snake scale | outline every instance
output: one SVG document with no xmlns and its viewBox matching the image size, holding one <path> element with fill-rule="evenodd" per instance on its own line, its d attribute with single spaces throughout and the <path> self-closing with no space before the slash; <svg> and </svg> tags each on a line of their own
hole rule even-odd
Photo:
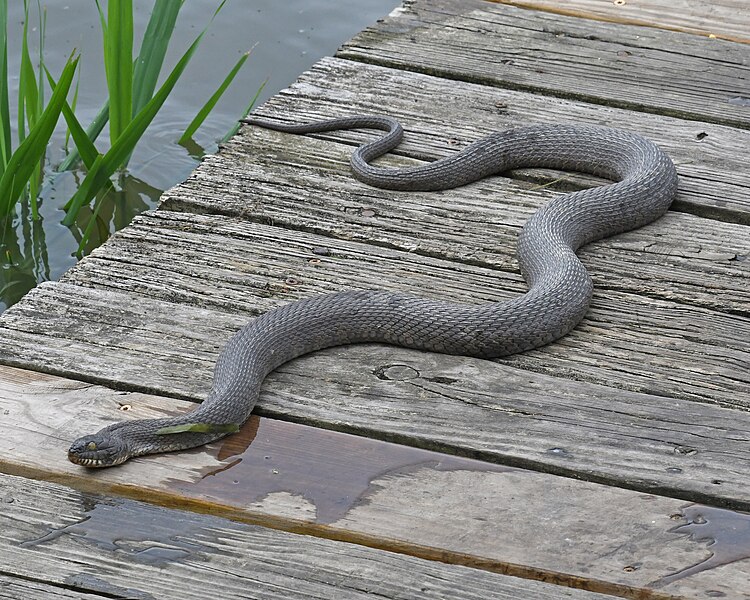
<svg viewBox="0 0 750 600">
<path fill-rule="evenodd" d="M 293 126 L 250 117 L 243 122 L 270 129 L 297 134 L 370 127 L 387 132 L 379 138 L 356 149 L 350 162 L 355 177 L 366 184 L 391 190 L 430 191 L 458 187 L 513 168 L 545 167 L 590 173 L 611 180 L 611 184 L 556 196 L 529 218 L 518 238 L 517 257 L 529 291 L 513 300 L 482 305 L 465 305 L 376 290 L 358 290 L 322 295 L 290 303 L 263 314 L 238 331 L 223 348 L 216 363 L 212 388 L 207 398 L 195 410 L 179 417 L 119 422 L 73 442 L 68 454 L 70 461 L 88 467 L 113 466 L 139 455 L 179 450 L 203 445 L 235 431 L 250 416 L 266 374 L 295 357 L 331 346 L 367 342 L 379 342 L 428 351 L 487 358 L 505 356 L 541 346 L 566 334 L 585 316 L 592 294 L 592 280 L 574 252 L 584 244 L 650 223 L 667 211 L 677 191 L 677 174 L 670 158 L 651 142 L 634 133 L 598 126 L 542 124 L 492 133 L 451 156 L 421 166 L 393 169 L 372 166 L 369 162 L 397 147 L 404 133 L 399 123 L 388 117 L 363 115 Z"/>
</svg>

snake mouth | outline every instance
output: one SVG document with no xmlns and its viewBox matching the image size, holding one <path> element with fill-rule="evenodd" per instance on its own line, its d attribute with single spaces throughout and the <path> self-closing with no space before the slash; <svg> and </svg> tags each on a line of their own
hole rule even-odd
<svg viewBox="0 0 750 600">
<path fill-rule="evenodd" d="M 75 464 L 86 467 L 102 467 L 109 466 L 109 464 L 105 464 L 103 460 L 95 458 L 86 458 L 82 457 L 71 451 L 68 451 L 68 457 L 69 461 Z"/>
<path fill-rule="evenodd" d="M 121 464 L 127 460 L 126 458 L 119 459 L 115 457 L 107 456 L 102 458 L 98 457 L 91 457 L 83 456 L 73 451 L 68 451 L 68 460 L 73 463 L 88 468 L 101 468 L 115 466 Z"/>
<path fill-rule="evenodd" d="M 128 457 L 127 453 L 122 452 L 118 445 L 114 444 L 109 441 L 101 439 L 101 437 L 86 436 L 75 441 L 73 443 L 68 451 L 68 458 L 70 462 L 88 468 L 100 468 L 114 466 L 122 463 L 126 461 Z"/>
</svg>

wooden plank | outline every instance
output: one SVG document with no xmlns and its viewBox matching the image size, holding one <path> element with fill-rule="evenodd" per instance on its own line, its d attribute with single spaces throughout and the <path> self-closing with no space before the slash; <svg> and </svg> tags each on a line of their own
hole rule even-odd
<svg viewBox="0 0 750 600">
<path fill-rule="evenodd" d="M 337 56 L 455 79 L 508 88 L 529 90 L 560 97 L 746 128 L 750 127 L 746 103 L 750 101 L 748 82 L 748 50 L 745 45 L 676 32 L 576 18 L 474 0 L 410 0 L 386 18 L 356 36 L 339 50 Z"/>
<path fill-rule="evenodd" d="M 720 568 L 708 561 L 712 552 L 725 553 L 727 540 L 720 527 L 733 523 L 741 531 L 748 516 L 652 495 L 448 456 L 410 461 L 402 452 L 426 453 L 383 442 L 361 440 L 367 447 L 360 449 L 354 436 L 277 422 L 270 430 L 246 428 L 234 437 L 194 452 L 136 459 L 116 468 L 90 472 L 66 461 L 65 450 L 70 439 L 110 421 L 173 414 L 190 406 L 187 402 L 135 393 L 125 395 L 107 388 L 4 367 L 0 379 L 0 471 L 31 475 L 89 491 L 112 493 L 286 530 L 377 547 L 441 561 L 433 565 L 384 553 L 362 566 L 372 551 L 365 548 L 219 522 L 183 514 L 161 519 L 110 501 L 87 501 L 50 490 L 58 500 L 20 498 L 4 505 L 21 513 L 0 546 L 28 550 L 53 567 L 44 570 L 54 582 L 69 576 L 70 558 L 109 565 L 107 582 L 124 588 L 118 573 L 123 556 L 131 563 L 145 546 L 163 549 L 154 558 L 172 557 L 155 572 L 145 563 L 138 583 L 173 594 L 202 586 L 184 585 L 198 575 L 183 570 L 195 564 L 209 574 L 223 598 L 225 573 L 235 582 L 275 583 L 288 594 L 288 572 L 310 596 L 329 597 L 315 573 L 330 573 L 321 579 L 342 582 L 337 572 L 372 573 L 363 582 L 354 575 L 353 588 L 367 590 L 380 581 L 407 591 L 432 574 L 444 583 L 433 596 L 486 598 L 488 586 L 471 587 L 472 581 L 487 581 L 479 571 L 454 571 L 450 564 L 458 563 L 635 598 L 703 598 L 712 589 L 736 599 L 750 572 L 750 565 L 737 555 Z M 320 524 L 319 490 L 329 490 L 349 460 L 351 473 L 364 472 L 360 487 L 343 489 L 343 510 Z M 674 527 L 699 523 L 701 518 L 709 524 L 694 539 Z M 385 576 L 392 569 L 414 573 L 405 579 Z M 124 538 L 116 552 L 100 554 L 117 538 Z M 25 568 L 27 554 L 22 554 L 13 569 Z M 700 566 L 683 579 L 676 574 L 695 565 Z M 463 587 L 470 591 L 466 595 L 446 593 Z M 301 475 L 297 482 L 287 476 L 290 470 Z M 283 483 L 267 487 L 276 476 Z M 716 539 L 709 551 L 705 539 Z M 67 525 L 71 536 L 59 535 Z"/>
<path fill-rule="evenodd" d="M 64 281 L 98 288 L 115 289 L 129 296 L 108 295 L 61 285 L 30 296 L 28 301 L 5 313 L 0 322 L 8 331 L 0 346 L 0 359 L 22 366 L 52 364 L 46 357 L 40 364 L 30 356 L 40 351 L 16 340 L 13 331 L 59 336 L 85 343 L 114 339 L 106 332 L 78 331 L 80 318 L 91 328 L 109 329 L 111 302 L 128 305 L 134 292 L 162 300 L 196 303 L 231 312 L 241 309 L 247 316 L 253 316 L 284 303 L 319 293 L 374 287 L 469 303 L 491 302 L 512 297 L 526 290 L 520 275 L 323 237 L 219 216 L 199 216 L 159 211 L 145 217 L 70 273 Z M 661 300 L 605 287 L 596 290 L 590 313 L 572 333 L 554 344 L 501 361 L 534 371 L 678 399 L 709 401 L 727 406 L 748 407 L 747 400 L 742 394 L 750 385 L 747 366 L 750 359 L 750 318 L 690 305 L 693 297 L 712 294 L 697 289 L 686 299 L 668 287 L 666 294 L 675 294 L 678 303 Z M 142 323 L 139 310 L 131 311 L 128 319 L 139 325 L 144 342 L 159 334 L 159 321 L 173 322 L 171 305 L 156 304 L 153 323 Z M 223 342 L 210 327 L 190 348 L 202 343 L 214 352 Z M 632 255 L 622 263 L 619 283 L 640 266 L 640 261 Z M 747 290 L 739 291 L 733 312 L 748 312 Z M 694 271 L 678 277 L 687 287 L 690 281 L 704 281 L 709 275 Z M 177 327 L 176 348 L 183 348 L 185 334 Z M 314 255 L 313 248 L 325 246 L 330 257 Z M 680 240 L 686 228 L 674 227 L 673 239 Z M 591 253 L 606 259 L 607 253 L 594 248 Z M 185 383 L 178 388 L 181 394 L 189 393 Z M 209 370 L 205 370 L 204 383 L 207 390 Z M 450 197 L 441 196 L 441 202 L 451 203 Z M 623 247 L 639 248 L 625 241 Z M 643 279 L 635 278 L 635 290 Z"/>
<path fill-rule="evenodd" d="M 24 579 L 0 574 L 0 598 L 7 600 L 27 600 L 31 599 L 38 600 L 100 600 L 113 597 L 96 594 L 71 590 L 65 587 L 56 586 L 30 579 Z M 32 575 L 36 576 L 45 569 L 40 569 Z M 12 550 L 9 554 L 13 554 Z"/>
<path fill-rule="evenodd" d="M 368 345 L 321 352 L 285 366 L 271 378 L 259 405 L 265 412 L 289 419 L 303 419 L 330 427 L 402 436 L 413 444 L 460 449 L 465 452 L 635 488 L 732 503 L 746 501 L 748 494 L 742 431 L 750 427 L 744 413 L 697 405 L 684 398 L 710 396 L 713 401 L 743 405 L 748 355 L 739 349 L 747 319 L 698 311 L 682 304 L 675 306 L 618 292 L 598 292 L 593 315 L 570 336 L 553 346 L 499 363 Z M 0 354 L 5 362 L 75 377 L 198 400 L 209 390 L 214 358 L 226 339 L 251 316 L 281 304 L 324 291 L 365 287 L 376 279 L 379 286 L 460 301 L 491 301 L 499 273 L 465 265 L 301 233 L 292 239 L 285 230 L 235 219 L 158 211 L 143 216 L 66 276 L 67 283 L 45 285 L 4 315 Z M 502 295 L 522 289 L 518 276 L 504 276 Z M 638 381 L 652 393 L 641 395 L 619 390 Z M 328 257 L 311 252 L 325 242 Z M 554 378 L 533 372 L 547 370 L 558 373 Z M 595 376 L 608 387 L 585 382 Z M 726 340 L 706 345 L 721 334 Z M 691 423 L 686 414 L 702 416 Z M 394 376 L 389 365 L 401 365 Z"/>
<path fill-rule="evenodd" d="M 5 364 L 116 383 L 135 389 L 155 390 L 184 397 L 194 391 L 208 391 L 214 357 L 233 332 L 247 322 L 253 312 L 230 314 L 142 298 L 135 304 L 131 295 L 62 284 L 45 284 L 30 293 L 24 301 L 3 314 L 0 359 Z M 601 300 L 579 327 L 566 338 L 544 348 L 495 361 L 524 369 L 623 389 L 638 388 L 647 393 L 674 399 L 708 401 L 737 408 L 746 408 L 748 320 L 650 301 L 644 303 L 634 296 L 614 294 L 612 305 Z M 399 282 L 401 290 L 419 293 L 417 276 L 408 283 Z M 284 298 L 271 296 L 263 304 L 280 304 L 294 298 L 291 293 Z M 443 360 L 464 365 L 461 356 Z M 395 290 L 393 279 L 379 287 Z M 108 358 L 99 354 L 101 348 L 107 348 Z M 85 347 L 88 357 L 78 355 Z"/>
<path fill-rule="evenodd" d="M 443 298 L 473 302 L 497 299 L 497 287 L 515 295 L 525 289 L 519 274 L 514 271 L 514 252 L 517 215 L 509 215 L 507 227 L 497 227 L 503 242 L 480 266 L 500 269 L 473 268 L 481 255 L 480 244 L 490 245 L 492 234 L 480 223 L 468 220 L 468 211 L 458 214 L 465 218 L 467 247 L 462 248 L 453 233 L 453 249 L 443 253 L 463 264 L 459 264 L 411 252 L 405 253 L 321 236 L 248 223 L 242 218 L 159 211 L 144 215 L 134 225 L 63 277 L 62 281 L 89 286 L 99 286 L 136 292 L 154 288 L 148 295 L 230 310 L 237 303 L 251 311 L 265 310 L 272 305 L 257 306 L 257 300 L 244 289 L 249 286 L 260 296 L 277 295 L 297 298 L 314 293 L 338 290 L 347 287 L 378 286 L 378 271 L 388 269 L 394 287 L 405 273 L 412 279 L 428 278 L 418 282 Z M 654 226 L 592 244 L 580 253 L 598 288 L 606 298 L 620 298 L 607 294 L 620 292 L 658 298 L 730 314 L 750 316 L 750 270 L 745 261 L 731 258 L 750 254 L 750 243 L 742 227 L 707 221 L 689 215 L 670 213 Z M 420 234 L 428 255 L 433 247 L 438 256 L 447 245 L 452 225 L 446 211 L 445 228 L 432 229 L 426 221 Z M 197 277 L 198 268 L 201 280 L 212 280 L 221 292 L 208 296 L 186 279 Z M 402 222 L 414 218 L 412 236 L 419 226 L 416 213 L 420 207 L 415 202 L 413 214 L 402 213 Z M 408 251 L 418 238 L 397 239 L 394 244 Z M 435 282 L 460 278 L 452 289 L 441 290 Z M 165 268 L 176 270 L 174 281 L 165 282 L 160 271 Z M 367 222 L 361 219 L 362 227 L 357 237 L 367 240 Z M 312 252 L 316 246 L 326 247 L 325 257 Z M 329 202 L 334 213 L 336 202 L 329 189 Z M 174 296 L 179 288 L 187 288 L 185 295 Z M 332 213 L 329 232 L 336 227 Z M 451 198 L 440 197 L 440 202 L 450 203 Z M 311 195 L 321 189 L 312 184 Z M 696 287 L 695 281 L 711 283 Z M 303 208 L 298 219 L 307 217 Z M 258 287 L 270 293 L 258 293 Z M 171 294 L 163 290 L 168 284 Z M 388 227 L 386 235 L 396 228 Z"/>
<path fill-rule="evenodd" d="M 145 503 L 78 492 L 64 486 L 0 474 L 0 482 L 6 501 L 0 519 L 3 534 L 0 543 L 4 569 L 16 577 L 0 577 L 0 598 L 135 598 L 139 599 L 246 598 L 384 598 L 504 598 L 605 600 L 608 596 L 387 552 L 370 548 L 237 523 L 217 517 L 152 506 Z"/>
<path fill-rule="evenodd" d="M 614 23 L 644 26 L 679 31 L 744 43 L 750 43 L 750 11 L 745 0 L 712 0 L 708 3 L 704 0 L 621 0 L 617 1 L 589 0 L 567 0 L 563 3 L 546 0 L 492 0 L 506 4 L 570 16 L 603 20 Z"/>
<path fill-rule="evenodd" d="M 346 239 L 397 248 L 411 253 L 433 256 L 515 272 L 515 242 L 520 227 L 553 193 L 545 189 L 530 189 L 502 177 L 438 194 L 394 192 L 370 188 L 354 180 L 347 171 L 350 147 L 307 138 L 302 143 L 290 136 L 256 129 L 247 140 L 230 143 L 220 155 L 207 159 L 191 179 L 164 194 L 164 208 L 197 212 L 216 212 Z M 580 253 L 600 289 L 609 287 L 747 316 L 750 243 L 745 226 L 721 223 L 672 212 L 651 226 L 587 246 Z M 404 166 L 407 159 L 395 159 Z"/>
<path fill-rule="evenodd" d="M 401 155 L 423 160 L 432 160 L 448 155 L 491 132 L 529 124 L 563 122 L 605 125 L 638 132 L 660 145 L 675 162 L 680 176 L 679 193 L 674 209 L 750 226 L 750 173 L 746 167 L 747 149 L 750 145 L 750 132 L 708 123 L 702 123 L 581 102 L 451 80 L 327 57 L 318 62 L 294 84 L 257 109 L 256 113 L 265 117 L 301 122 L 356 113 L 386 113 L 400 120 L 406 129 L 406 138 L 396 151 Z M 563 177 L 567 189 L 600 184 L 601 180 L 565 173 L 535 170 L 518 170 L 509 175 L 545 184 Z M 354 131 L 324 134 L 323 139 L 356 143 L 372 138 L 373 132 Z M 262 160 L 273 151 L 250 145 L 243 150 Z M 241 187 L 245 178 L 238 178 L 234 184 Z M 241 145 L 243 137 L 234 140 Z"/>
</svg>

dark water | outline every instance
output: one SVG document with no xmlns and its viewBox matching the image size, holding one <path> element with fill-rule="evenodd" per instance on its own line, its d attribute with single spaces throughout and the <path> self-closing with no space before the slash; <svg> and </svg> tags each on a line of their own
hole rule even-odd
<svg viewBox="0 0 750 600">
<path fill-rule="evenodd" d="M 196 166 L 201 152 L 215 152 L 218 141 L 231 129 L 263 81 L 268 78 L 261 102 L 293 82 L 297 76 L 322 56 L 332 55 L 340 44 L 400 4 L 399 0 L 354 0 L 342 3 L 335 0 L 229 0 L 212 24 L 199 49 L 172 94 L 138 146 L 126 173 L 116 178 L 116 190 L 99 215 L 86 254 L 140 212 L 155 207 L 162 191 L 184 180 Z M 77 224 L 70 228 L 61 226 L 62 206 L 72 196 L 85 173 L 81 170 L 57 175 L 42 189 L 41 221 L 32 221 L 28 210 L 19 206 L 16 217 L 3 225 L 0 261 L 0 311 L 19 299 L 40 280 L 54 280 L 75 263 L 81 233 L 91 218 L 90 211 L 83 210 Z M 47 11 L 45 62 L 56 77 L 74 47 L 81 52 L 80 90 L 76 114 L 85 128 L 106 99 L 99 18 L 94 2 L 41 2 Z M 162 73 L 166 75 L 192 41 L 208 23 L 219 1 L 186 2 L 182 9 Z M 218 86 L 240 55 L 255 45 L 253 54 L 195 137 L 196 145 L 187 149 L 175 144 L 178 137 Z M 23 16 L 23 2 L 9 2 L 9 71 L 11 86 L 17 86 Z M 135 0 L 135 49 L 139 46 L 153 3 Z M 64 157 L 64 125 L 60 125 L 47 154 L 49 173 Z M 36 57 L 37 17 L 35 10 L 30 17 L 32 58 Z M 16 87 L 11 88 L 11 120 L 15 123 Z M 101 152 L 107 149 L 106 128 L 96 145 Z"/>
</svg>

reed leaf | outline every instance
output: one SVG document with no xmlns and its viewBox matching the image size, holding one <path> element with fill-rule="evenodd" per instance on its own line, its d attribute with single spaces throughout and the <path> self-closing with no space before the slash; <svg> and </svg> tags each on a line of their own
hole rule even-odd
<svg viewBox="0 0 750 600">
<path fill-rule="evenodd" d="M 85 132 L 92 145 L 106 125 L 109 119 L 109 101 L 107 100 Z M 81 158 L 78 148 L 76 146 L 60 164 L 57 168 L 57 172 L 72 170 Z M 83 161 L 88 167 L 89 165 Z"/>
<path fill-rule="evenodd" d="M 30 56 L 28 41 L 29 8 L 27 0 L 24 0 L 24 24 L 23 29 L 18 93 L 17 132 L 19 144 L 26 138 L 26 122 L 31 129 L 39 117 L 39 105 L 38 88 L 36 82 L 36 74 Z"/>
<path fill-rule="evenodd" d="M 87 168 L 91 168 L 95 160 L 99 153 L 91 140 L 75 115 L 73 107 L 66 101 L 63 105 L 62 112 L 67 124 L 69 132 L 73 139 L 83 161 Z M 49 72 L 45 66 L 44 70 L 46 74 L 51 90 L 55 90 L 57 83 Z M 74 102 L 76 97 L 74 93 Z M 77 94 L 77 87 L 75 91 Z"/>
<path fill-rule="evenodd" d="M 113 144 L 122 134 L 129 123 L 132 116 L 133 82 L 133 25 L 132 0 L 118 0 L 108 2 L 107 26 L 104 30 L 104 60 L 110 104 L 109 111 L 110 133 L 110 139 Z"/>
<path fill-rule="evenodd" d="M 252 51 L 252 49 L 242 55 L 218 88 L 196 115 L 177 142 L 182 145 L 192 138 L 193 135 L 205 120 L 218 102 L 241 68 L 249 57 Z"/>
<path fill-rule="evenodd" d="M 73 79 L 78 62 L 78 57 L 70 57 L 64 67 L 57 86 L 51 96 L 48 104 L 37 120 L 34 126 L 29 129 L 28 134 L 16 150 L 11 156 L 5 171 L 0 179 L 0 216 L 8 215 L 15 204 L 20 198 L 37 164 L 43 159 L 47 145 L 57 123 Z"/>
<path fill-rule="evenodd" d="M 0 0 L 0 120 L 0 126 L 2 130 L 0 133 L 0 177 L 2 177 L 12 152 L 11 127 L 9 105 L 8 54 L 7 21 L 8 23 L 8 5 L 7 0 Z"/>
<path fill-rule="evenodd" d="M 248 105 L 243 112 L 243 116 L 247 116 L 254 106 L 268 81 L 268 78 L 263 81 L 259 87 Z M 220 143 L 224 143 L 234 136 L 238 131 L 240 126 L 240 122 L 237 122 L 224 136 L 220 141 Z"/>
<path fill-rule="evenodd" d="M 137 114 L 152 97 L 180 8 L 184 5 L 184 0 L 157 0 L 150 16 L 139 53 L 133 64 L 133 86 L 132 115 Z M 86 130 L 89 139 L 93 144 L 110 119 L 110 102 L 108 98 Z M 77 148 L 70 152 L 57 168 L 58 172 L 72 169 L 81 157 Z M 98 2 L 97 3 L 104 37 L 108 29 L 104 14 Z"/>
<path fill-rule="evenodd" d="M 39 69 L 37 75 L 38 103 L 39 111 L 40 112 L 44 109 L 44 77 L 43 73 L 44 61 L 44 54 L 46 31 L 46 20 L 47 18 L 46 7 L 43 9 L 41 5 L 41 1 L 37 0 L 37 9 L 39 16 Z"/>
<path fill-rule="evenodd" d="M 71 102 L 69 106 L 70 106 L 74 115 L 76 109 L 79 95 L 80 75 L 80 71 L 78 71 L 78 76 L 76 79 L 76 84 L 73 93 L 73 97 Z M 65 146 L 66 150 L 68 149 L 71 135 L 71 131 L 67 128 L 65 138 Z M 45 71 L 49 79 L 50 75 L 49 73 L 45 68 Z"/>
<path fill-rule="evenodd" d="M 46 12 L 42 10 L 39 0 L 37 0 L 37 10 L 39 17 L 39 59 L 40 71 L 38 75 L 33 65 L 29 51 L 28 40 L 29 6 L 28 0 L 24 0 L 24 25 L 22 42 L 18 97 L 18 132 L 19 144 L 23 142 L 26 135 L 26 126 L 30 130 L 35 126 L 44 108 L 43 85 L 42 75 L 44 44 L 44 36 L 46 24 Z M 42 179 L 42 170 L 44 159 L 44 153 L 35 164 L 28 178 L 28 190 L 33 219 L 38 219 L 37 198 Z"/>
<path fill-rule="evenodd" d="M 152 98 L 164 60 L 175 27 L 176 19 L 185 0 L 156 0 L 147 26 L 135 65 L 133 77 L 133 94 L 132 115 L 135 116 L 146 104 Z"/>
</svg>

